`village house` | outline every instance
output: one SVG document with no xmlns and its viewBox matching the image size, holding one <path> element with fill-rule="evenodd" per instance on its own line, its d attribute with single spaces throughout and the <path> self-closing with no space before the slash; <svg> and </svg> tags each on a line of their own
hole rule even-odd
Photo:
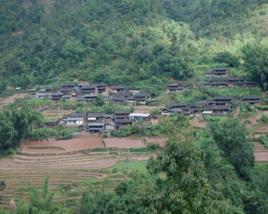
<svg viewBox="0 0 268 214">
<path fill-rule="evenodd" d="M 87 131 L 91 133 L 100 133 L 104 131 L 105 127 L 105 123 L 101 121 L 90 121 L 87 126 L 86 128 L 86 132 Z"/>
<path fill-rule="evenodd" d="M 166 114 L 167 115 L 171 113 L 178 113 L 184 115 L 191 115 L 192 113 L 189 107 L 189 104 L 187 103 L 172 103 L 174 104 L 167 105 L 165 109 L 164 108 L 163 113 L 162 115 Z"/>
<path fill-rule="evenodd" d="M 75 87 L 78 85 L 75 83 L 65 83 L 67 84 L 63 84 L 60 89 L 60 92 L 64 94 L 65 95 L 75 95 L 74 93 Z"/>
<path fill-rule="evenodd" d="M 140 93 L 141 91 L 137 89 L 129 89 L 129 93 L 132 95 L 135 95 Z"/>
<path fill-rule="evenodd" d="M 242 98 L 242 102 L 245 103 L 252 105 L 256 104 L 260 104 L 261 102 L 261 98 L 258 96 L 247 96 Z"/>
<path fill-rule="evenodd" d="M 115 113 L 115 117 L 114 120 L 116 128 L 120 128 L 127 125 L 131 125 L 134 121 L 130 119 L 129 118 L 130 112 L 124 111 L 120 112 Z"/>
<path fill-rule="evenodd" d="M 88 102 L 94 102 L 96 100 L 97 96 L 97 94 L 86 94 L 88 95 L 84 95 L 82 96 L 77 98 L 77 101 Z"/>
<path fill-rule="evenodd" d="M 57 93 L 52 93 L 51 96 L 51 100 L 56 101 L 58 101 L 62 99 L 63 95 L 63 93 L 59 92 L 55 92 Z"/>
<path fill-rule="evenodd" d="M 96 99 L 98 95 L 96 94 L 87 94 L 89 95 L 85 95 L 83 96 L 84 100 L 84 101 L 89 102 L 94 102 Z"/>
<path fill-rule="evenodd" d="M 167 85 L 167 89 L 168 93 L 173 93 L 183 90 L 183 88 L 181 84 L 179 83 L 170 83 Z"/>
<path fill-rule="evenodd" d="M 198 113 L 198 112 L 202 112 L 203 108 L 203 103 L 199 102 L 194 102 L 196 103 L 191 103 L 189 104 L 189 108 L 191 112 L 191 114 Z"/>
<path fill-rule="evenodd" d="M 108 102 L 111 103 L 123 104 L 126 103 L 126 99 L 127 101 L 125 94 L 121 94 L 122 93 L 118 94 L 115 94 L 111 96 L 108 97 Z"/>
<path fill-rule="evenodd" d="M 42 93 L 49 93 L 53 92 L 53 87 L 49 85 L 50 86 L 44 86 L 40 88 L 39 92 Z"/>
<path fill-rule="evenodd" d="M 150 118 L 150 114 L 148 113 L 130 113 L 129 115 L 129 119 L 135 121 L 142 121 L 149 120 Z"/>
<path fill-rule="evenodd" d="M 41 87 L 35 94 L 35 97 L 38 99 L 50 98 L 53 91 L 53 87 L 51 86 L 45 86 Z"/>
<path fill-rule="evenodd" d="M 51 93 L 47 92 L 37 92 L 35 96 L 37 99 L 41 99 L 50 98 L 51 97 Z"/>
<path fill-rule="evenodd" d="M 123 93 L 125 97 L 129 96 L 130 95 L 129 88 L 125 86 L 111 86 L 110 94 L 119 94 L 123 95 Z"/>
<path fill-rule="evenodd" d="M 104 93 L 105 91 L 106 93 L 107 84 L 97 84 L 96 88 L 97 86 L 97 92 L 100 94 Z"/>
<path fill-rule="evenodd" d="M 98 112 L 88 112 L 87 115 L 87 121 L 101 121 L 103 118 L 104 113 Z"/>
<path fill-rule="evenodd" d="M 216 76 L 220 77 L 218 76 L 223 77 L 227 77 L 229 73 L 229 72 L 228 68 L 214 68 L 216 69 L 212 69 L 205 72 L 205 76 L 213 76 L 218 77 Z"/>
<path fill-rule="evenodd" d="M 72 114 L 68 116 L 64 119 L 64 123 L 66 126 L 70 126 L 77 127 L 83 126 L 86 120 L 86 114 L 84 113 L 72 113 Z"/>
<path fill-rule="evenodd" d="M 224 81 L 210 81 L 212 80 L 208 81 L 209 80 L 205 81 L 203 85 L 206 86 L 221 87 L 228 87 L 228 82 Z"/>
<path fill-rule="evenodd" d="M 128 125 L 132 125 L 132 124 L 134 121 L 130 119 L 126 118 L 128 119 L 115 119 L 115 125 L 117 129 L 119 129 L 123 128 L 123 127 Z"/>
<path fill-rule="evenodd" d="M 150 94 L 145 92 L 139 92 L 141 93 L 135 94 L 133 96 L 134 101 L 138 104 L 143 104 L 145 105 L 147 101 L 151 98 Z"/>
<path fill-rule="evenodd" d="M 216 103 L 214 104 L 216 105 L 223 105 L 232 104 L 233 100 L 233 98 L 229 96 L 218 96 L 216 97 L 215 97 L 211 100 Z"/>
<path fill-rule="evenodd" d="M 187 103 L 172 103 L 174 104 L 167 105 L 166 109 L 171 112 L 175 112 L 188 111 L 189 104 Z"/>
<path fill-rule="evenodd" d="M 97 90 L 96 86 L 90 85 L 82 85 L 82 87 L 80 87 L 80 94 L 86 95 L 90 94 L 94 94 L 98 91 Z"/>
<path fill-rule="evenodd" d="M 232 108 L 230 105 L 212 105 L 214 106 L 210 106 L 212 107 L 210 108 L 214 115 L 224 115 L 230 112 L 231 112 Z"/>
<path fill-rule="evenodd" d="M 249 81 L 244 81 L 240 83 L 239 82 L 238 86 L 245 87 L 257 87 L 257 84 L 255 82 Z"/>
</svg>

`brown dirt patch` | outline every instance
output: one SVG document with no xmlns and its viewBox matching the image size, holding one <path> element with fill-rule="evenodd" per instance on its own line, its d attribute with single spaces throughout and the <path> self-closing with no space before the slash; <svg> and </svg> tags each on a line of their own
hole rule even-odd
<svg viewBox="0 0 268 214">
<path fill-rule="evenodd" d="M 141 148 L 145 147 L 145 143 L 144 143 L 143 139 L 139 138 L 133 138 L 127 137 L 129 138 L 107 138 L 103 139 L 106 147 L 109 148 L 117 148 L 121 149 L 136 148 Z"/>
<path fill-rule="evenodd" d="M 191 120 L 190 121 L 190 125 L 195 128 L 204 129 L 208 128 L 207 127 L 207 123 L 204 121 L 203 117 L 195 117 Z"/>
<path fill-rule="evenodd" d="M 254 151 L 255 161 L 258 162 L 268 162 L 268 149 L 265 148 L 262 144 L 258 143 L 254 143 Z"/>
<path fill-rule="evenodd" d="M 23 99 L 27 97 L 29 95 L 26 93 L 17 93 L 19 94 L 15 94 L 11 96 L 0 99 L 0 107 L 6 106 L 6 105 L 14 103 L 16 99 Z"/>
<path fill-rule="evenodd" d="M 255 134 L 267 134 L 268 132 L 268 125 L 264 125 L 266 126 L 263 126 L 255 130 Z"/>
<path fill-rule="evenodd" d="M 164 147 L 166 143 L 167 139 L 163 137 L 149 137 L 145 138 L 146 143 L 155 144 L 161 146 L 159 147 Z"/>
<path fill-rule="evenodd" d="M 104 148 L 104 144 L 102 142 L 102 138 L 99 136 L 92 135 L 83 132 L 71 139 L 67 140 L 55 140 L 51 139 L 47 141 L 31 141 L 23 144 L 22 147 L 21 151 L 23 152 L 24 150 L 29 151 L 29 149 L 36 149 L 44 147 L 49 148 L 57 147 L 61 149 L 61 151 L 55 151 L 53 152 L 61 153 L 72 152 L 90 149 L 100 148 Z"/>
</svg>

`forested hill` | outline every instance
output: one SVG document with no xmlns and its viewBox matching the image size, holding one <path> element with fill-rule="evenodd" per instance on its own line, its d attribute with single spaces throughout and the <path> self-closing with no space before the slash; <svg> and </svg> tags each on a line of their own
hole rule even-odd
<svg viewBox="0 0 268 214">
<path fill-rule="evenodd" d="M 3 0 L 0 6 L 0 77 L 0 88 L 3 92 L 8 85 L 14 86 L 29 87 L 41 84 L 54 84 L 64 81 L 77 79 L 86 81 L 128 84 L 152 91 L 151 86 L 156 91 L 163 86 L 163 81 L 167 78 L 184 79 L 190 77 L 193 72 L 193 64 L 202 61 L 208 50 L 204 48 L 210 39 L 231 39 L 238 35 L 242 35 L 251 31 L 256 34 L 256 29 L 250 26 L 257 26 L 255 22 L 250 23 L 248 18 L 257 15 L 266 15 L 265 0 L 134 0 L 7 0 Z M 262 36 L 267 36 L 267 31 L 259 31 Z M 260 14 L 255 12 L 262 8 L 264 12 Z"/>
</svg>

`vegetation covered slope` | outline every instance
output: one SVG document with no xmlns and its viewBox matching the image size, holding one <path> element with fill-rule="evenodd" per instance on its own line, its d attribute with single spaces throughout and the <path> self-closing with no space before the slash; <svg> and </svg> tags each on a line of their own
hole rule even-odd
<svg viewBox="0 0 268 214">
<path fill-rule="evenodd" d="M 0 28 L 0 73 L 2 81 L 0 85 L 2 90 L 8 85 L 28 87 L 40 84 L 48 84 L 77 79 L 94 82 L 120 83 L 129 84 L 154 92 L 160 89 L 164 85 L 163 81 L 166 77 L 170 78 L 181 79 L 190 77 L 193 72 L 193 64 L 202 60 L 202 54 L 206 53 L 208 47 L 198 37 L 202 39 L 223 37 L 228 38 L 242 32 L 247 22 L 246 17 L 265 1 L 219 0 L 207 1 L 201 0 L 188 1 L 168 0 L 163 1 L 157 0 L 118 1 L 98 0 L 16 0 L 2 2 L 0 8 L 1 19 Z"/>
</svg>

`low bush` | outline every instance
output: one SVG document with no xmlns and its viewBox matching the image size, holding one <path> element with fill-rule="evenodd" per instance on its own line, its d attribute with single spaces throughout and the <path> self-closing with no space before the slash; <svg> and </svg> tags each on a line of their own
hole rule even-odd
<svg viewBox="0 0 268 214">
<path fill-rule="evenodd" d="M 76 128 L 67 128 L 61 127 L 57 127 L 55 128 L 38 128 L 33 130 L 30 135 L 30 139 L 35 140 L 44 140 L 50 138 L 56 138 L 57 140 L 61 140 L 68 139 L 72 138 L 74 132 L 76 132 L 80 130 Z"/>
<path fill-rule="evenodd" d="M 260 142 L 264 147 L 268 149 L 268 135 L 262 135 L 260 138 Z"/>
</svg>

